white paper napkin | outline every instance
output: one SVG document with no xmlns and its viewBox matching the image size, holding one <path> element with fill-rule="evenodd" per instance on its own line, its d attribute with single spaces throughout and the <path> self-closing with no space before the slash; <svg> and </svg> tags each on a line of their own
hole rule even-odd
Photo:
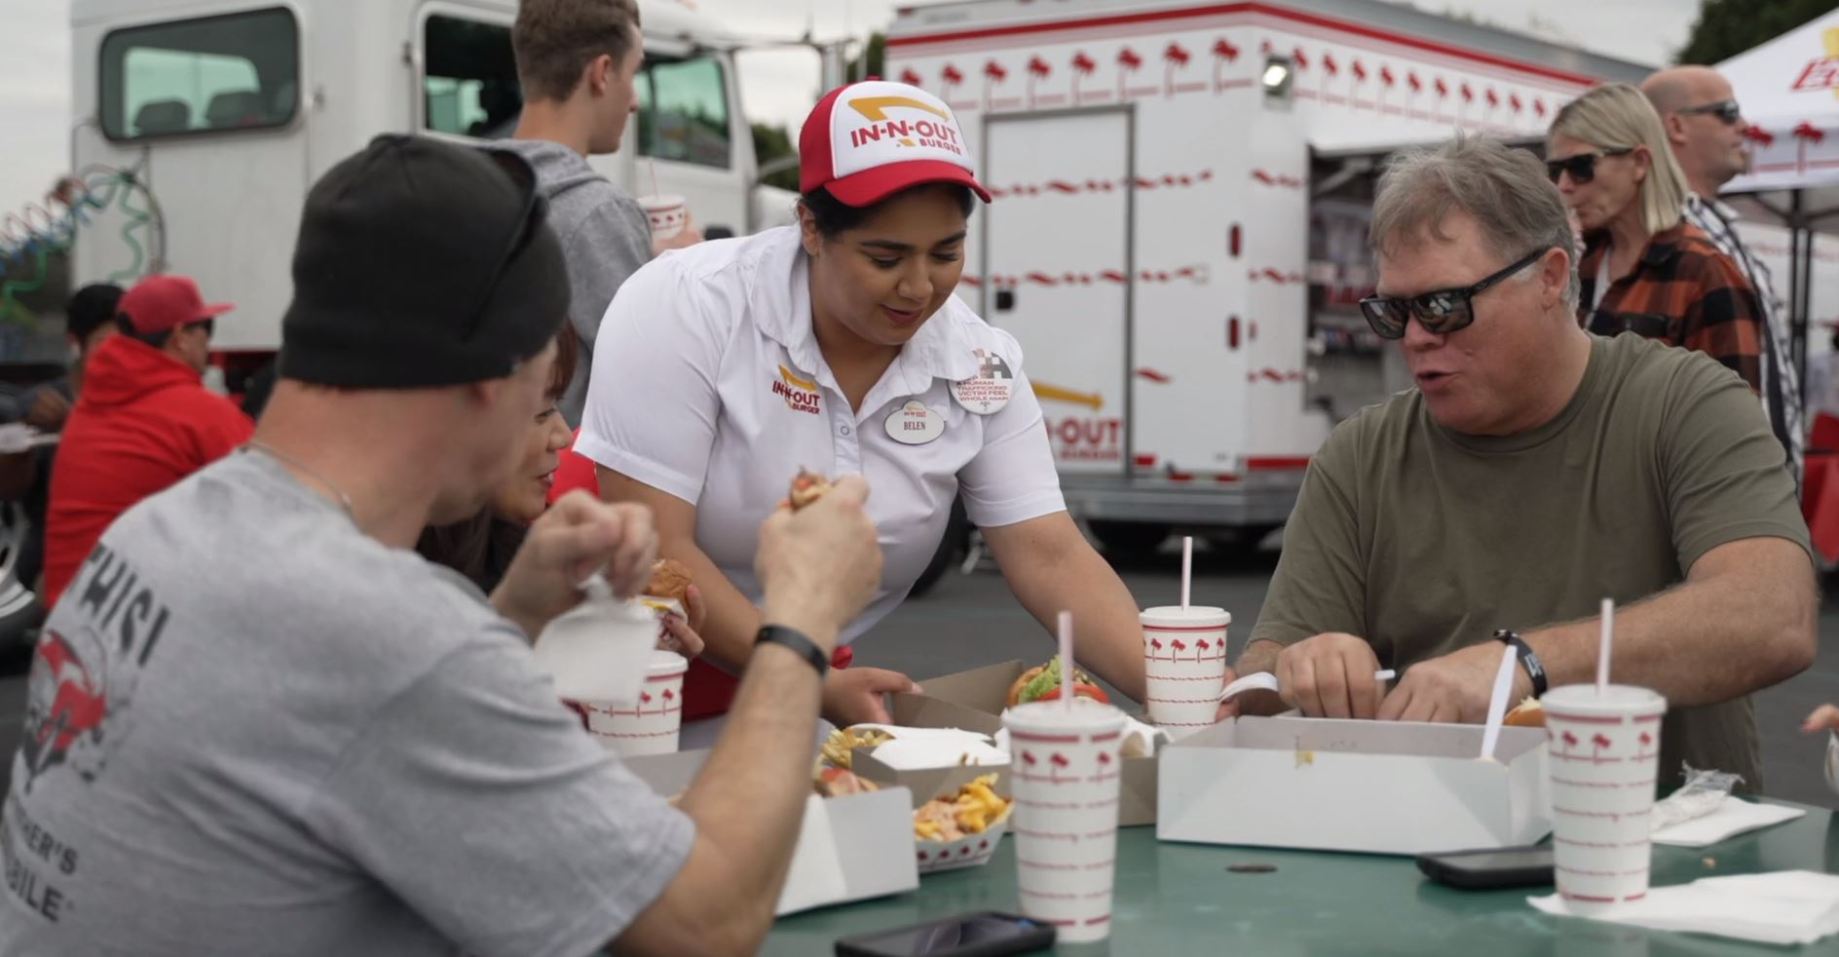
<svg viewBox="0 0 1839 957">
<path fill-rule="evenodd" d="M 1839 932 L 1839 877 L 1805 870 L 1701 879 L 1686 885 L 1652 888 L 1645 899 L 1586 913 L 1573 913 L 1558 895 L 1528 898 L 1530 905 L 1545 913 L 1662 930 L 1703 934 L 1780 945 L 1806 944 Z"/>
<path fill-rule="evenodd" d="M 1651 838 L 1655 843 L 1686 847 L 1703 847 L 1720 842 L 1736 835 L 1798 818 L 1806 813 L 1804 809 L 1774 804 L 1758 804 L 1727 797 L 1716 810 L 1707 815 L 1668 826 L 1656 831 Z"/>
</svg>

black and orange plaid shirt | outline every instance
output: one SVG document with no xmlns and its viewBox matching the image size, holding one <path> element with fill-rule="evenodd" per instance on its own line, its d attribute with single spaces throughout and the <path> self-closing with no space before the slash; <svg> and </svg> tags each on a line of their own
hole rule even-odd
<svg viewBox="0 0 1839 957">
<path fill-rule="evenodd" d="M 1721 252 L 1703 231 L 1684 221 L 1652 237 L 1632 272 L 1611 284 L 1598 302 L 1595 296 L 1599 271 L 1610 249 L 1607 230 L 1589 234 L 1579 269 L 1581 284 L 1579 319 L 1590 332 L 1610 337 L 1627 331 L 1705 353 L 1737 373 L 1756 392 L 1760 387 L 1764 328 L 1760 303 L 1753 289 L 1736 264 Z"/>
</svg>

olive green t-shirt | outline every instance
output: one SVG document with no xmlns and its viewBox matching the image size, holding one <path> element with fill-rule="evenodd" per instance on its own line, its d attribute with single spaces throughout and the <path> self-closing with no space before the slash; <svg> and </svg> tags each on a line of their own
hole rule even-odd
<svg viewBox="0 0 1839 957">
<path fill-rule="evenodd" d="M 1252 639 L 1290 644 L 1327 631 L 1367 637 L 1384 667 L 1401 668 L 1484 641 L 1499 627 L 1527 632 L 1544 625 L 1595 616 L 1604 596 L 1628 604 L 1681 582 L 1695 561 L 1718 545 L 1746 538 L 1779 536 L 1812 552 L 1791 479 L 1755 397 L 1737 376 L 1703 355 L 1625 333 L 1613 339 L 1593 337 L 1590 359 L 1577 393 L 1556 418 L 1537 429 L 1507 437 L 1469 437 L 1438 426 L 1415 388 L 1362 411 L 1336 429 L 1313 460 L 1284 536 L 1283 552 Z M 1720 704 L 1670 710 L 1662 729 L 1661 781 L 1678 782 L 1681 763 L 1742 774 L 1753 790 L 1761 781 L 1757 734 L 1751 701 L 1745 697 Z"/>
</svg>

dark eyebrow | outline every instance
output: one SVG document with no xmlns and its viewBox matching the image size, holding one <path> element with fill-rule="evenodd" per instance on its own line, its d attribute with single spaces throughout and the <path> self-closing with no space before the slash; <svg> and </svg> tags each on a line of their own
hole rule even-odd
<svg viewBox="0 0 1839 957">
<path fill-rule="evenodd" d="M 915 248 L 911 245 L 891 240 L 871 240 L 863 240 L 859 246 L 899 253 L 910 252 Z M 968 230 L 962 230 L 957 233 L 940 241 L 936 246 L 945 246 L 963 241 L 967 236 Z"/>
</svg>

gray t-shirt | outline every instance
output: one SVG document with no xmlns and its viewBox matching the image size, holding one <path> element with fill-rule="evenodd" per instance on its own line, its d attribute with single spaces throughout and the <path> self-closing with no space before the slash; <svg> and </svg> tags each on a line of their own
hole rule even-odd
<svg viewBox="0 0 1839 957">
<path fill-rule="evenodd" d="M 618 935 L 673 880 L 689 853 L 694 827 L 588 737 L 533 664 L 526 642 L 463 578 L 363 536 L 338 508 L 306 489 L 264 454 L 236 454 L 127 512 L 103 537 L 48 622 L 33 662 L 24 735 L 4 809 L 5 894 L 0 905 L 0 955 L 442 955 L 583 957 Z"/>
<path fill-rule="evenodd" d="M 505 140 L 493 143 L 490 147 L 517 153 L 532 165 L 550 210 L 548 222 L 563 246 L 570 279 L 569 321 L 581 345 L 581 354 L 573 376 L 558 405 L 570 428 L 580 426 L 598 327 L 619 286 L 651 258 L 651 237 L 648 219 L 636 200 L 596 171 L 574 149 L 546 140 Z"/>
</svg>

